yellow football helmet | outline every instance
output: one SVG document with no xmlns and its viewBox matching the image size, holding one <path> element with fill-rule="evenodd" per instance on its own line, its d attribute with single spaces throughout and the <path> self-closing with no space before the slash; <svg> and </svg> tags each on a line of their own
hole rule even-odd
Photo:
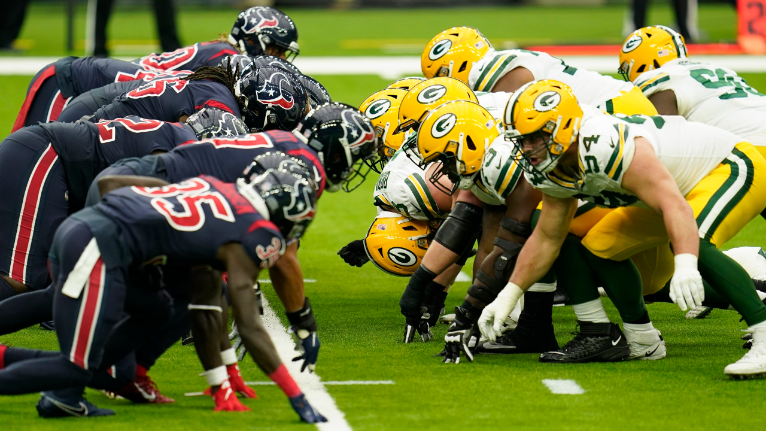
<svg viewBox="0 0 767 431">
<path fill-rule="evenodd" d="M 473 65 L 483 57 L 492 47 L 490 43 L 477 29 L 469 27 L 453 27 L 438 34 L 426 45 L 421 57 L 421 66 L 424 76 L 428 78 L 448 76 L 458 79 L 468 84 L 470 71 Z"/>
<path fill-rule="evenodd" d="M 469 189 L 474 177 L 480 170 L 485 150 L 500 133 L 498 123 L 486 109 L 474 102 L 461 100 L 444 103 L 431 111 L 422 122 L 416 137 L 417 150 L 423 166 L 436 162 L 442 163 L 431 175 L 430 181 L 440 189 L 439 179 L 446 174 L 453 184 L 452 190 L 442 190 L 452 195 L 457 187 Z"/>
<path fill-rule="evenodd" d="M 392 89 L 402 89 L 406 91 L 410 90 L 414 86 L 423 81 L 427 78 L 419 77 L 406 77 L 398 80 L 389 85 L 387 88 Z"/>
<path fill-rule="evenodd" d="M 447 77 L 429 79 L 419 83 L 411 88 L 403 98 L 398 113 L 399 126 L 393 133 L 398 134 L 412 130 L 417 130 L 421 121 L 430 110 L 446 102 L 454 100 L 468 100 L 477 103 L 477 98 L 473 91 L 464 83 L 456 79 Z"/>
<path fill-rule="evenodd" d="M 634 81 L 641 73 L 656 69 L 671 60 L 688 57 L 687 51 L 683 36 L 672 29 L 664 26 L 648 26 L 635 31 L 627 38 L 622 47 L 619 59 L 620 65 L 618 72 L 628 81 Z"/>
<path fill-rule="evenodd" d="M 409 276 L 413 274 L 420 264 L 424 256 L 438 225 L 432 226 L 432 222 L 425 220 L 414 220 L 393 212 L 383 212 L 373 222 L 363 242 L 365 251 L 372 262 L 380 269 L 389 274 L 399 276 Z"/>
<path fill-rule="evenodd" d="M 360 110 L 371 122 L 375 129 L 378 142 L 379 154 L 379 159 L 371 168 L 379 174 L 385 164 L 401 146 L 404 140 L 405 135 L 401 134 L 394 135 L 394 132 L 398 124 L 398 113 L 401 102 L 407 91 L 402 89 L 388 88 L 377 92 L 368 97 L 360 106 Z"/>
<path fill-rule="evenodd" d="M 512 141 L 521 154 L 518 161 L 521 167 L 529 172 L 549 172 L 554 168 L 559 157 L 577 140 L 579 127 L 583 117 L 583 112 L 571 88 L 562 82 L 551 80 L 542 80 L 525 84 L 512 95 L 504 111 L 503 128 L 506 139 Z M 527 153 L 523 151 L 523 139 L 542 137 L 542 144 L 547 150 L 547 159 L 537 166 L 531 165 L 528 153 L 535 154 L 541 149 L 537 147 Z"/>
</svg>

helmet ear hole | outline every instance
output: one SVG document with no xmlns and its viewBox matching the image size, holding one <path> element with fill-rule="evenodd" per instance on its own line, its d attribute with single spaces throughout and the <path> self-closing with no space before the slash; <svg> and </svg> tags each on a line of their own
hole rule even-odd
<svg viewBox="0 0 767 431">
<path fill-rule="evenodd" d="M 661 66 L 656 59 L 653 59 L 653 64 L 655 69 L 657 69 L 661 67 Z"/>
<path fill-rule="evenodd" d="M 478 150 L 477 149 L 477 148 L 470 136 L 467 136 L 466 139 L 467 146 L 469 150 L 474 151 Z"/>
<path fill-rule="evenodd" d="M 568 118 L 568 119 L 564 127 L 564 129 L 566 129 L 570 127 L 572 120 L 572 118 Z"/>
<path fill-rule="evenodd" d="M 647 66 L 643 64 L 639 66 L 637 70 L 637 74 L 640 74 L 644 72 L 646 67 Z"/>
<path fill-rule="evenodd" d="M 415 227 L 411 226 L 405 226 L 401 229 L 408 231 L 417 231 L 417 229 Z"/>
<path fill-rule="evenodd" d="M 464 61 L 459 68 L 458 73 L 462 72 L 466 70 L 467 64 L 469 62 L 465 61 Z"/>
</svg>

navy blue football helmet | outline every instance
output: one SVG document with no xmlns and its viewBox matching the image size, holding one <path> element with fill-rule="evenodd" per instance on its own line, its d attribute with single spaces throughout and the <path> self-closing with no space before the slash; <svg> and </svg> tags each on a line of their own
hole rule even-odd
<svg viewBox="0 0 767 431">
<path fill-rule="evenodd" d="M 278 169 L 269 169 L 259 174 L 256 168 L 247 169 L 244 173 L 236 182 L 238 190 L 264 217 L 268 216 L 270 221 L 275 224 L 286 240 L 298 238 L 304 233 L 316 213 L 317 204 L 315 184 L 301 175 Z"/>
<path fill-rule="evenodd" d="M 301 74 L 296 76 L 304 87 L 306 91 L 311 108 L 314 109 L 324 104 L 333 102 L 326 88 L 314 78 Z"/>
<path fill-rule="evenodd" d="M 248 129 L 244 122 L 231 113 L 217 108 L 205 107 L 188 117 L 185 123 L 190 126 L 199 140 L 211 138 L 243 135 L 248 133 Z"/>
<path fill-rule="evenodd" d="M 254 73 L 244 77 L 235 84 L 236 95 L 240 100 L 244 122 L 255 132 L 277 129 L 289 131 L 293 130 L 309 109 L 306 92 L 303 86 L 293 73 L 283 68 L 269 66 L 265 66 L 257 69 Z"/>
<path fill-rule="evenodd" d="M 361 185 L 370 170 L 370 165 L 377 157 L 377 142 L 375 130 L 370 120 L 354 107 L 341 103 L 331 103 L 323 105 L 312 111 L 301 121 L 293 132 L 296 136 L 317 152 L 325 170 L 328 185 L 327 190 L 331 192 L 342 190 L 349 192 Z"/>
<path fill-rule="evenodd" d="M 239 74 L 235 76 L 235 79 L 239 79 L 246 75 L 253 70 L 253 57 L 246 54 L 235 54 L 237 55 L 224 56 L 219 66 L 229 70 L 234 74 L 234 73 L 238 72 Z"/>
<path fill-rule="evenodd" d="M 290 62 L 286 60 L 276 56 L 270 55 L 259 55 L 261 56 L 252 57 L 251 71 L 254 71 L 259 68 L 264 66 L 281 67 L 288 70 L 292 72 L 296 75 L 301 75 L 301 71 L 294 65 Z"/>
<path fill-rule="evenodd" d="M 229 42 L 239 48 L 240 52 L 254 56 L 266 54 L 284 58 L 291 61 L 299 54 L 298 34 L 295 24 L 289 16 L 274 8 L 258 6 L 250 8 L 240 13 L 228 38 Z"/>
</svg>

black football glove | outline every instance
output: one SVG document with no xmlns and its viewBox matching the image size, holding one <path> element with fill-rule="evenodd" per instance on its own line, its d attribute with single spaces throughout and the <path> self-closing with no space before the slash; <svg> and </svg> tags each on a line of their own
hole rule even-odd
<svg viewBox="0 0 767 431">
<path fill-rule="evenodd" d="M 455 319 L 449 328 L 445 338 L 445 348 L 439 355 L 444 357 L 442 363 L 452 363 L 459 364 L 461 353 L 462 351 L 466 357 L 470 362 L 474 360 L 474 355 L 473 351 L 480 336 L 478 329 L 476 327 L 476 321 L 479 316 L 471 316 L 463 307 L 459 306 L 455 308 Z M 474 344 L 470 342 L 474 339 Z"/>
<path fill-rule="evenodd" d="M 363 241 L 365 240 L 355 240 L 343 247 L 337 254 L 348 264 L 359 268 L 369 261 L 369 259 L 365 251 Z"/>
<path fill-rule="evenodd" d="M 421 312 L 420 316 L 416 315 L 406 315 L 406 324 L 403 342 L 406 343 L 410 343 L 413 341 L 416 331 L 420 336 L 422 342 L 427 342 L 433 339 L 433 334 L 431 330 L 430 317 L 426 307 L 421 307 Z"/>
<path fill-rule="evenodd" d="M 293 361 L 304 361 L 301 368 L 302 372 L 308 368 L 310 373 L 314 372 L 321 344 L 317 334 L 317 327 L 312 308 L 307 297 L 303 306 L 299 311 L 286 313 L 290 324 L 290 332 L 294 337 L 296 344 L 295 350 L 299 352 L 299 356 L 293 358 Z"/>
</svg>

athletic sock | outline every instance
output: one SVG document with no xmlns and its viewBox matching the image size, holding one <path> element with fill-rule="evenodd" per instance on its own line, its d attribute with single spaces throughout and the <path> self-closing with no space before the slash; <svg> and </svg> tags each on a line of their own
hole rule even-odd
<svg viewBox="0 0 767 431">
<path fill-rule="evenodd" d="M 703 278 L 708 281 L 713 289 L 723 297 L 742 315 L 746 322 L 750 326 L 765 320 L 765 305 L 760 299 L 755 290 L 754 285 L 746 271 L 736 262 L 716 248 L 712 243 L 701 239 L 698 263 L 699 270 Z"/>
<path fill-rule="evenodd" d="M 708 307 L 719 309 L 727 309 L 731 308 L 729 302 L 723 297 L 704 279 L 703 282 L 705 295 L 705 299 L 702 305 Z M 670 298 L 670 283 L 667 283 L 662 289 L 655 293 L 643 296 L 646 302 L 657 302 L 674 303 Z"/>
<path fill-rule="evenodd" d="M 578 320 L 582 322 L 604 323 L 608 323 L 610 322 L 602 305 L 601 298 L 597 298 L 597 299 L 587 302 L 579 304 L 573 304 L 573 310 Z"/>
<path fill-rule="evenodd" d="M 581 251 L 580 238 L 573 235 L 568 235 L 563 244 L 558 257 L 554 263 L 553 267 L 556 274 L 558 284 L 562 287 L 569 297 L 572 304 L 580 304 L 595 300 L 600 298 L 597 288 L 598 282 L 588 262 L 584 257 Z"/>
<path fill-rule="evenodd" d="M 637 332 L 642 331 L 648 331 L 654 329 L 654 328 L 651 322 L 647 322 L 649 323 L 636 324 L 628 323 L 624 323 L 624 329 L 633 331 Z"/>
<path fill-rule="evenodd" d="M 269 378 L 277 384 L 281 388 L 288 398 L 292 398 L 301 395 L 301 391 L 283 363 L 273 373 L 269 375 Z"/>
<path fill-rule="evenodd" d="M 636 267 L 630 259 L 615 261 L 598 257 L 581 245 L 582 254 L 608 295 L 620 314 L 623 322 L 634 322 L 645 317 L 647 312 L 644 300 L 642 296 L 643 289 L 641 277 Z"/>
<path fill-rule="evenodd" d="M 19 294 L 13 297 L 0 302 L 0 335 L 12 333 L 41 322 L 48 321 L 53 319 L 53 288 L 49 286 L 48 288 L 41 290 Z"/>
</svg>

